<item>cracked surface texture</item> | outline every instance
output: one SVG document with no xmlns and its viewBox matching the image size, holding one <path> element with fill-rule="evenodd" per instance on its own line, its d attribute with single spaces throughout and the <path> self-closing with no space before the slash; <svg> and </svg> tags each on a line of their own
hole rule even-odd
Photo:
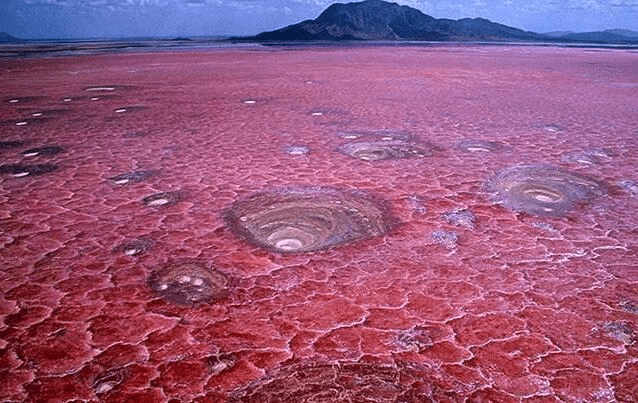
<svg viewBox="0 0 638 403">
<path fill-rule="evenodd" d="M 638 135 L 638 52 L 620 49 L 598 52 L 556 47 L 431 45 L 427 47 L 252 48 L 3 59 L 0 82 L 0 302 L 0 401 L 7 402 L 357 402 L 638 402 Z M 428 141 L 438 150 L 425 158 L 393 158 L 369 163 L 338 152 L 347 143 L 418 144 Z M 556 215 L 527 211 L 529 188 L 545 208 L 554 194 L 570 203 L 553 203 Z M 272 222 L 289 227 L 272 247 L 257 243 Z M 236 230 L 254 213 L 255 240 Z M 301 222 L 311 235 L 304 244 L 288 224 Z M 351 243 L 326 242 L 334 232 Z M 382 217 L 387 208 L 395 221 L 390 227 Z M 293 197 L 281 189 L 305 189 Z M 41 152 L 56 145 L 64 152 Z"/>
</svg>

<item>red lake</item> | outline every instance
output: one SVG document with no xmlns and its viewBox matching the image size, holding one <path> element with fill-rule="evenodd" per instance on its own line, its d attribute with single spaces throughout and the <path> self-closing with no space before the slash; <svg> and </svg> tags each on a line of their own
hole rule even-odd
<svg viewBox="0 0 638 403">
<path fill-rule="evenodd" d="M 638 402 L 638 54 L 635 50 L 529 46 L 431 46 L 253 47 L 1 59 L 0 83 L 0 401 L 15 402 Z"/>
</svg>

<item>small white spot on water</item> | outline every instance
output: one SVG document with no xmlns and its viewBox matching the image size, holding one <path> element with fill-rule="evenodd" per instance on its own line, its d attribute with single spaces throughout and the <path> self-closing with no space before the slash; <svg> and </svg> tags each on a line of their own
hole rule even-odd
<svg viewBox="0 0 638 403">
<path fill-rule="evenodd" d="M 150 206 L 160 206 L 169 203 L 169 200 L 166 198 L 162 198 L 158 199 L 152 200 L 147 203 Z"/>
<path fill-rule="evenodd" d="M 303 243 L 298 239 L 294 238 L 290 238 L 286 239 L 282 239 L 278 240 L 275 244 L 276 248 L 287 251 L 293 250 L 297 250 L 303 247 Z"/>
<path fill-rule="evenodd" d="M 113 91 L 116 89 L 113 87 L 92 87 L 85 90 L 90 91 Z"/>
<path fill-rule="evenodd" d="M 8 101 L 10 102 L 8 103 L 17 103 L 20 101 L 17 99 L 13 99 Z"/>
<path fill-rule="evenodd" d="M 25 157 L 31 157 L 39 155 L 39 153 L 37 152 L 29 152 L 31 153 L 26 153 L 22 155 Z"/>
<path fill-rule="evenodd" d="M 17 178 L 22 177 L 24 177 L 30 174 L 30 172 L 19 172 L 21 173 L 17 173 L 13 174 L 13 177 Z"/>
<path fill-rule="evenodd" d="M 26 125 L 29 123 L 25 121 L 21 121 L 23 122 L 18 122 L 17 121 L 16 126 L 21 126 Z"/>
<path fill-rule="evenodd" d="M 538 195 L 534 195 L 534 198 L 539 201 L 549 203 L 555 201 L 555 199 L 549 196 L 544 195 L 540 194 L 536 194 Z"/>
<path fill-rule="evenodd" d="M 492 151 L 486 148 L 480 147 L 469 147 L 465 149 L 468 151 L 473 152 L 479 151 L 483 152 L 487 152 Z"/>
<path fill-rule="evenodd" d="M 32 116 L 37 117 L 39 117 L 43 115 L 42 113 L 33 113 Z"/>
<path fill-rule="evenodd" d="M 123 108 L 115 110 L 115 113 L 122 113 L 127 111 L 127 109 Z"/>
</svg>

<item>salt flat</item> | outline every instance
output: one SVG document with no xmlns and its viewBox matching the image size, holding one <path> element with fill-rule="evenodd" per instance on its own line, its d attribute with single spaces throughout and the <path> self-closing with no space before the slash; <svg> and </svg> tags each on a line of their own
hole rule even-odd
<svg viewBox="0 0 638 403">
<path fill-rule="evenodd" d="M 442 46 L 368 47 L 249 48 L 9 59 L 0 60 L 0 292 L 0 397 L 3 401 L 388 402 L 576 402 L 638 401 L 638 214 L 638 53 L 628 50 L 511 46 Z"/>
</svg>

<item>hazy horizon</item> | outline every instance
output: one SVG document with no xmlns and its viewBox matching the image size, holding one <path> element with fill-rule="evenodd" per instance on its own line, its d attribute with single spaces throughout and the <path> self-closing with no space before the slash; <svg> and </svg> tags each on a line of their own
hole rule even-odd
<svg viewBox="0 0 638 403">
<path fill-rule="evenodd" d="M 308 19 L 314 19 L 334 1 L 317 0 L 63 0 L 3 0 L 0 4 L 0 31 L 21 39 L 113 39 L 147 37 L 185 37 L 254 35 L 261 32 L 273 30 Z M 443 1 L 400 0 L 393 2 L 418 9 L 432 17 L 454 19 L 482 17 L 501 24 L 539 33 L 559 31 L 587 32 L 611 29 L 629 29 L 638 32 L 638 0 L 570 0 L 559 2 L 548 0 L 525 1 L 519 0 L 464 0 L 459 2 Z"/>
</svg>

